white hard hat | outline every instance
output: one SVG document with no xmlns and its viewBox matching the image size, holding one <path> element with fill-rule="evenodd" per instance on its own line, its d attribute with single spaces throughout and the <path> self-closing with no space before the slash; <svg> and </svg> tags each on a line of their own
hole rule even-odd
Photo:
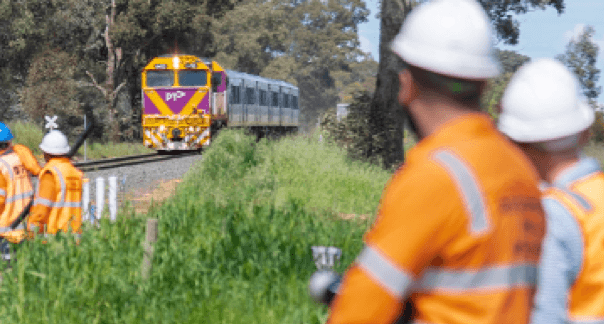
<svg viewBox="0 0 604 324">
<path fill-rule="evenodd" d="M 70 150 L 67 138 L 63 133 L 57 130 L 52 130 L 44 136 L 42 142 L 39 146 L 42 151 L 46 153 L 56 155 L 60 155 L 67 154 Z"/>
<path fill-rule="evenodd" d="M 541 142 L 558 139 L 579 133 L 586 129 L 594 122 L 595 114 L 593 110 L 585 101 L 581 94 L 578 81 L 574 74 L 557 60 L 547 58 L 528 63 L 521 67 L 512 78 L 504 93 L 501 103 L 502 111 L 498 120 L 498 129 L 516 142 L 527 143 Z"/>
<path fill-rule="evenodd" d="M 432 72 L 457 78 L 476 80 L 486 79 L 497 76 L 500 72 L 499 65 L 493 57 L 493 45 L 492 32 L 489 20 L 480 4 L 473 0 L 435 0 L 414 9 L 405 20 L 400 32 L 393 41 L 391 49 L 407 63 Z"/>
</svg>

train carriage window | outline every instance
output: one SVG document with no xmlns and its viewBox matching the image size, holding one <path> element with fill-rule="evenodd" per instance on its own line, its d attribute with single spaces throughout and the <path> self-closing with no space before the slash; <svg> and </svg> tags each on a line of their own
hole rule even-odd
<svg viewBox="0 0 604 324">
<path fill-rule="evenodd" d="M 179 86 L 203 86 L 207 85 L 207 71 L 201 70 L 182 70 L 178 72 L 179 80 Z"/>
<path fill-rule="evenodd" d="M 284 94 L 283 97 L 284 101 L 283 106 L 285 108 L 290 108 L 289 103 L 289 96 L 288 94 Z"/>
<path fill-rule="evenodd" d="M 150 70 L 146 71 L 146 87 L 159 87 L 174 86 L 174 75 L 173 71 L 169 71 L 163 70 L 164 71 Z"/>
<path fill-rule="evenodd" d="M 298 109 L 298 96 L 293 96 L 293 107 L 294 109 Z"/>
<path fill-rule="evenodd" d="M 260 90 L 260 105 L 263 106 L 267 106 L 268 104 L 267 95 L 267 91 L 265 90 Z"/>
<path fill-rule="evenodd" d="M 241 103 L 240 96 L 240 86 L 233 86 L 231 87 L 232 97 L 232 103 L 235 104 L 239 104 Z"/>
<path fill-rule="evenodd" d="M 256 102 L 255 93 L 255 89 L 253 88 L 247 88 L 246 90 L 247 104 L 255 104 Z"/>
<path fill-rule="evenodd" d="M 273 107 L 277 107 L 279 106 L 278 93 L 276 92 L 272 92 L 272 105 Z"/>
</svg>

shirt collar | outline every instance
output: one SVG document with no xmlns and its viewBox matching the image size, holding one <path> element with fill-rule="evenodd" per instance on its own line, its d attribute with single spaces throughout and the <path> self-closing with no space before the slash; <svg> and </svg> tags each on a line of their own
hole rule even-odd
<svg viewBox="0 0 604 324">
<path fill-rule="evenodd" d="M 568 187 L 572 183 L 593 173 L 601 170 L 599 162 L 594 158 L 586 156 L 582 154 L 580 160 L 576 163 L 560 173 L 554 180 L 553 185 L 557 187 Z"/>
<path fill-rule="evenodd" d="M 417 144 L 417 147 L 421 147 L 425 146 L 432 147 L 436 143 L 444 144 L 450 142 L 455 142 L 469 138 L 473 138 L 495 130 L 495 126 L 489 116 L 483 113 L 476 112 L 472 112 L 453 119 L 444 124 L 437 130 Z"/>
</svg>

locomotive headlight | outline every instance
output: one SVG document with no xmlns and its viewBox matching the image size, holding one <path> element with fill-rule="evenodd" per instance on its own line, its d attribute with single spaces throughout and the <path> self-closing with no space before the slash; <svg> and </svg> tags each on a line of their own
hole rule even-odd
<svg viewBox="0 0 604 324">
<path fill-rule="evenodd" d="M 179 69 L 179 58 L 175 56 L 173 58 L 173 63 L 174 69 Z"/>
</svg>

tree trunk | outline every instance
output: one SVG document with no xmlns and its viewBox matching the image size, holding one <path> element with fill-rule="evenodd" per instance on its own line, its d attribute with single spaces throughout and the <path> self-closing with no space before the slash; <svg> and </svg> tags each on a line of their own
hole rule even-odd
<svg viewBox="0 0 604 324">
<path fill-rule="evenodd" d="M 403 143 L 404 135 L 403 128 L 405 117 L 404 112 L 397 99 L 399 89 L 398 74 L 402 67 L 400 60 L 390 49 L 390 44 L 398 33 L 406 16 L 411 8 L 408 0 L 382 0 L 381 7 L 380 58 L 376 88 L 370 108 L 371 128 L 372 132 L 375 136 L 372 142 L 374 147 L 369 149 L 371 153 L 381 156 L 385 168 L 390 168 L 404 161 L 404 150 Z"/>
</svg>

